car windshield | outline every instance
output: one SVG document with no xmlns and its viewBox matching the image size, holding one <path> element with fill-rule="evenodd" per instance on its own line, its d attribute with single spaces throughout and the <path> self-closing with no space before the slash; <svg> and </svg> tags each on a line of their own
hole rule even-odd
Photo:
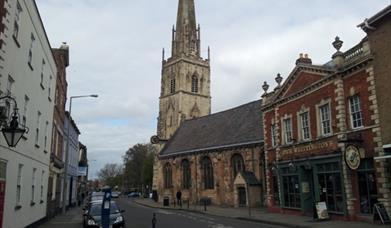
<svg viewBox="0 0 391 228">
<path fill-rule="evenodd" d="M 101 215 L 102 205 L 100 202 L 99 204 L 95 204 L 91 205 L 90 211 L 89 214 L 93 216 Z M 111 214 L 119 213 L 120 212 L 116 203 L 115 202 L 111 202 L 110 213 Z"/>
</svg>

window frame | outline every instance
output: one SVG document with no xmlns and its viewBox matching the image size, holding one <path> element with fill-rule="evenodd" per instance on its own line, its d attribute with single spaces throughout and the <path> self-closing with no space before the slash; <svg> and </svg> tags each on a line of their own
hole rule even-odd
<svg viewBox="0 0 391 228">
<path fill-rule="evenodd" d="M 310 118 L 310 114 L 309 109 L 305 109 L 305 110 L 300 111 L 297 116 L 298 116 L 298 127 L 299 125 L 298 131 L 300 139 L 300 141 L 310 141 L 311 139 L 311 129 Z M 303 120 L 304 120 L 303 116 L 306 116 L 306 127 L 305 125 Z"/>
<path fill-rule="evenodd" d="M 199 85 L 198 81 L 199 81 L 197 76 L 195 75 L 193 75 L 191 79 L 191 92 L 196 93 L 200 92 L 199 91 L 199 87 L 198 83 Z"/>
<path fill-rule="evenodd" d="M 364 121 L 361 104 L 361 97 L 357 94 L 354 95 L 349 97 L 348 99 L 349 107 L 350 121 L 350 125 L 352 129 L 358 129 L 364 127 Z M 359 126 L 355 126 L 355 122 L 359 122 L 362 124 Z M 359 116 L 358 120 L 357 118 L 356 120 L 354 117 L 357 113 Z M 353 103 L 355 98 L 357 98 L 356 103 Z M 353 110 L 354 107 L 358 108 L 358 110 Z"/>
<path fill-rule="evenodd" d="M 176 92 L 176 79 L 175 78 L 171 78 L 170 81 L 170 93 L 172 94 Z"/>
<path fill-rule="evenodd" d="M 272 147 L 276 147 L 277 146 L 276 133 L 276 124 L 274 123 L 273 122 L 270 126 L 271 141 L 271 145 Z"/>
<path fill-rule="evenodd" d="M 163 168 L 164 184 L 164 188 L 167 189 L 172 188 L 172 167 L 170 163 L 168 162 L 166 163 L 165 164 Z"/>
<path fill-rule="evenodd" d="M 246 169 L 245 163 L 242 155 L 238 153 L 234 153 L 231 158 L 232 170 L 233 179 L 235 179 L 238 173 L 245 171 Z"/>
<path fill-rule="evenodd" d="M 318 104 L 316 105 L 317 115 L 317 128 L 318 136 L 319 138 L 323 137 L 327 137 L 332 135 L 333 133 L 333 129 L 332 125 L 333 123 L 332 116 L 331 103 L 330 99 L 329 99 L 325 101 L 323 100 Z M 329 117 L 328 121 L 329 125 L 329 132 L 325 132 L 323 127 L 325 122 L 324 117 L 322 114 L 322 108 L 324 107 L 328 107 L 328 117 Z"/>
<path fill-rule="evenodd" d="M 182 172 L 182 188 L 185 189 L 190 189 L 191 185 L 191 168 L 190 163 L 188 159 L 183 159 L 181 164 Z"/>
<path fill-rule="evenodd" d="M 283 118 L 282 119 L 282 123 L 283 129 L 282 127 L 283 134 L 282 134 L 284 139 L 283 141 L 285 145 L 288 145 L 293 143 L 293 130 L 292 121 L 292 117 L 291 115 L 287 115 Z M 287 124 L 289 120 L 289 129 L 286 127 L 288 126 Z"/>
<path fill-rule="evenodd" d="M 213 164 L 211 160 L 208 156 L 206 156 L 202 158 L 201 163 L 202 179 L 204 190 L 213 189 L 214 189 L 214 173 Z"/>
</svg>

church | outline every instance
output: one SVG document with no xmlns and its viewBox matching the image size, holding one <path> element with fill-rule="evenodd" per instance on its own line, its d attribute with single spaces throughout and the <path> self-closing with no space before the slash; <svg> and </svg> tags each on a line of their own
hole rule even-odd
<svg viewBox="0 0 391 228">
<path fill-rule="evenodd" d="M 179 0 L 176 28 L 175 26 L 172 31 L 172 38 L 171 57 L 165 59 L 163 50 L 161 85 L 161 92 L 159 100 L 159 113 L 157 131 L 157 135 L 150 140 L 158 146 L 159 152 L 155 159 L 154 168 L 153 189 L 157 192 L 159 201 L 174 202 L 176 194 L 179 190 L 182 194 L 182 200 L 191 204 L 206 202 L 211 204 L 237 207 L 244 206 L 259 206 L 264 204 L 265 192 L 262 115 L 261 110 L 261 100 L 253 101 L 225 111 L 211 114 L 210 73 L 210 52 L 208 47 L 208 58 L 201 57 L 201 47 L 200 26 L 196 24 L 194 0 Z"/>
</svg>

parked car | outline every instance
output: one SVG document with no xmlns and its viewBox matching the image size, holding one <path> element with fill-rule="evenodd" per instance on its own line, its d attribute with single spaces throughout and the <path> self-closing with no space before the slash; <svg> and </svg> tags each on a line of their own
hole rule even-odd
<svg viewBox="0 0 391 228">
<path fill-rule="evenodd" d="M 114 191 L 113 193 L 112 191 L 111 197 L 114 198 L 119 198 L 120 194 L 120 192 L 118 192 Z"/>
<path fill-rule="evenodd" d="M 140 197 L 140 193 L 138 192 L 132 192 L 128 194 L 128 197 L 131 198 L 135 198 Z"/>
<path fill-rule="evenodd" d="M 102 219 L 101 217 L 102 209 L 102 202 L 93 202 L 87 210 L 85 210 L 83 217 L 83 226 L 86 228 L 97 228 L 101 227 L 101 223 Z M 111 200 L 110 211 L 110 227 L 115 228 L 125 228 L 125 221 L 122 213 L 126 211 L 120 210 L 116 202 L 112 201 Z"/>
</svg>

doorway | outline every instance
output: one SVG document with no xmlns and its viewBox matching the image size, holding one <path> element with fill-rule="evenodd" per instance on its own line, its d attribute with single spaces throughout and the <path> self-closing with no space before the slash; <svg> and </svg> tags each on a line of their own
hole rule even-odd
<svg viewBox="0 0 391 228">
<path fill-rule="evenodd" d="M 239 207 L 246 207 L 246 201 L 247 203 L 246 196 L 246 189 L 243 187 L 238 187 L 238 193 Z"/>
<path fill-rule="evenodd" d="M 5 198 L 6 184 L 6 173 L 7 163 L 4 162 L 0 160 L 0 228 L 2 228 L 3 221 L 4 205 Z"/>
<path fill-rule="evenodd" d="M 314 205 L 315 199 L 314 192 L 313 171 L 311 167 L 312 166 L 306 166 L 302 168 L 303 175 L 303 179 L 301 183 L 301 189 L 303 200 L 303 208 L 304 214 L 308 216 L 312 216 L 314 212 Z"/>
</svg>

